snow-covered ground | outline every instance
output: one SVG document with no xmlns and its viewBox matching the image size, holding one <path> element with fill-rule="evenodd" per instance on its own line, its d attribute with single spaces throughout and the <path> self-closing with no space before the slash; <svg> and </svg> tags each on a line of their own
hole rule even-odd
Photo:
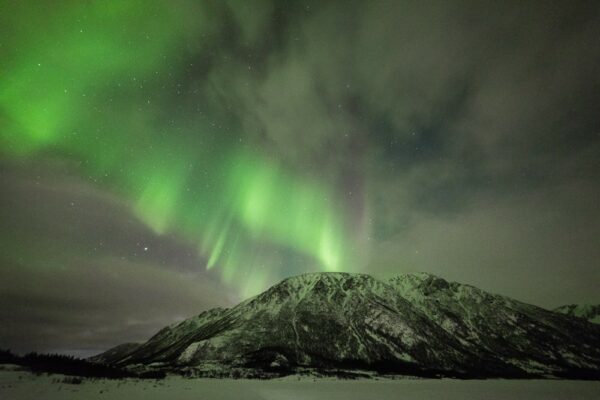
<svg viewBox="0 0 600 400">
<path fill-rule="evenodd" d="M 359 380 L 355 381 L 288 377 L 284 379 L 270 380 L 190 379 L 171 377 L 161 381 L 145 381 L 133 379 L 121 380 L 95 380 L 85 379 L 79 384 L 63 383 L 63 375 L 46 375 L 36 376 L 28 372 L 4 370 L 0 372 L 0 400 L 83 399 L 87 400 L 100 399 L 108 400 L 165 399 L 169 400 L 192 399 L 196 400 L 225 399 L 267 400 L 306 399 L 350 400 L 355 399 L 467 399 L 472 400 L 483 399 L 538 400 L 574 400 L 600 399 L 600 382 L 536 380 L 498 380 L 476 381 L 413 379 L 389 380 Z"/>
</svg>

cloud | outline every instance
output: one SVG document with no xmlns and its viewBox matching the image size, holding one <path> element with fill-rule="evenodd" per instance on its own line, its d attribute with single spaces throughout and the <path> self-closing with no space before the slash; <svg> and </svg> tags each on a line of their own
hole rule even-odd
<svg viewBox="0 0 600 400">
<path fill-rule="evenodd" d="M 370 240 L 371 246 L 365 246 L 364 269 L 389 275 L 404 269 L 405 265 L 473 283 L 545 306 L 575 301 L 597 302 L 595 289 L 588 284 L 597 280 L 597 234 L 600 225 L 592 198 L 600 193 L 600 185 L 597 180 L 600 121 L 597 115 L 600 55 L 596 39 L 600 33 L 600 8 L 593 2 L 530 4 L 479 2 L 372 2 L 355 4 L 330 3 L 307 9 L 308 16 L 290 21 L 286 47 L 268 55 L 260 77 L 248 76 L 244 91 L 221 89 L 243 103 L 239 117 L 256 140 L 301 173 L 315 174 L 338 187 L 342 206 L 348 208 L 353 228 L 365 233 L 356 240 Z M 424 251 L 417 257 L 412 248 Z"/>
<path fill-rule="evenodd" d="M 213 307 L 235 304 L 238 296 L 205 271 L 206 262 L 189 243 L 171 235 L 158 236 L 136 218 L 127 204 L 113 195 L 67 174 L 64 167 L 51 169 L 46 162 L 43 169 L 30 168 L 18 169 L 10 165 L 2 165 L 3 196 L 0 200 L 0 215 L 4 225 L 0 242 L 3 247 L 0 258 L 2 265 L 2 277 L 0 284 L 0 346 L 13 346 L 16 351 L 65 351 L 89 354 L 126 341 L 143 341 L 163 326 Z"/>
<path fill-rule="evenodd" d="M 427 213 L 414 215 L 407 228 L 375 244 L 369 269 L 377 275 L 390 276 L 403 272 L 424 271 L 437 274 L 448 279 L 471 284 L 498 293 L 543 306 L 554 307 L 566 302 L 594 302 L 597 294 L 594 286 L 600 276 L 595 264 L 600 254 L 598 243 L 600 228 L 597 222 L 600 214 L 592 208 L 598 193 L 584 181 L 576 181 L 534 192 L 513 194 L 503 198 L 483 197 L 469 203 L 460 213 L 443 215 Z"/>
</svg>

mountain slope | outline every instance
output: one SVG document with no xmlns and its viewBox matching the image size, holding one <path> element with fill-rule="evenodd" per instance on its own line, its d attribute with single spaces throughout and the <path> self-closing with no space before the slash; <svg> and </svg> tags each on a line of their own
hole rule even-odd
<svg viewBox="0 0 600 400">
<path fill-rule="evenodd" d="M 466 285 L 452 284 L 433 276 L 408 274 L 383 282 L 363 274 L 329 273 L 314 273 L 286 279 L 263 293 L 230 309 L 214 309 L 176 325 L 164 329 L 130 353 L 111 363 L 132 368 L 153 368 L 193 372 L 215 369 L 249 368 L 262 371 L 283 372 L 302 367 L 325 369 L 329 368 L 366 369 L 406 374 L 470 377 L 502 376 L 507 377 L 524 377 L 533 374 L 551 374 L 559 376 L 594 376 L 600 368 L 600 327 L 498 296 L 494 296 Z"/>
<path fill-rule="evenodd" d="M 389 282 L 397 288 L 398 292 L 419 310 L 472 351 L 498 359 L 532 373 L 566 376 L 576 375 L 584 369 L 598 369 L 600 354 L 599 329 L 585 322 L 569 319 L 550 311 L 505 297 L 488 293 L 472 286 L 446 281 L 433 275 L 422 273 L 400 275 Z"/>
<path fill-rule="evenodd" d="M 102 353 L 95 356 L 89 357 L 87 360 L 91 362 L 105 364 L 112 364 L 118 361 L 123 359 L 133 352 L 142 345 L 138 343 L 125 343 L 114 347 Z"/>
<path fill-rule="evenodd" d="M 552 311 L 572 316 L 585 319 L 589 321 L 596 324 L 600 324 L 600 305 L 581 305 L 574 304 L 570 305 L 565 305 L 557 308 Z"/>
</svg>

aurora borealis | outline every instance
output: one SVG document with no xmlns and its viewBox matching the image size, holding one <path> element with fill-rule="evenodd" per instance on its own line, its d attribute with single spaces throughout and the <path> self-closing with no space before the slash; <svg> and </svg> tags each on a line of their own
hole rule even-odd
<svg viewBox="0 0 600 400">
<path fill-rule="evenodd" d="M 384 277 L 411 270 L 427 271 L 546 306 L 583 301 L 593 302 L 598 274 L 600 225 L 598 210 L 599 99 L 599 7 L 593 2 L 501 5 L 483 2 L 450 2 L 260 1 L 0 1 L 0 218 L 1 304 L 0 347 L 87 352 L 130 340 L 140 341 L 158 327 L 213 306 L 224 306 L 262 291 L 282 278 L 308 271 L 365 272 Z"/>
<path fill-rule="evenodd" d="M 77 173 L 129 201 L 135 214 L 159 235 L 176 231 L 198 247 L 199 256 L 207 259 L 206 268 L 214 268 L 225 282 L 234 286 L 245 297 L 264 289 L 266 272 L 260 268 L 270 263 L 256 247 L 263 242 L 289 248 L 312 259 L 318 268 L 334 272 L 339 268 L 345 248 L 342 206 L 335 207 L 335 192 L 328 189 L 328 183 L 304 178 L 285 170 L 275 157 L 263 154 L 258 145 L 243 143 L 243 127 L 236 121 L 215 122 L 203 114 L 227 113 L 200 94 L 193 99 L 195 110 L 193 119 L 163 115 L 166 120 L 158 117 L 177 100 L 172 97 L 189 95 L 172 73 L 164 70 L 167 58 L 177 57 L 177 51 L 185 52 L 186 35 L 205 30 L 202 21 L 192 21 L 188 26 L 179 24 L 182 10 L 160 2 L 145 7 L 143 2 L 116 2 L 75 3 L 58 10 L 46 3 L 31 8 L 20 4 L 10 15 L 22 13 L 28 18 L 7 21 L 15 32 L 26 32 L 13 38 L 28 50 L 8 57 L 1 93 L 2 106 L 10 128 L 2 135 L 3 147 L 10 156 L 26 157 L 45 152 L 56 154 L 78 164 Z M 27 29 L 31 23 L 46 32 L 42 40 Z M 238 267 L 247 270 L 242 281 L 235 272 Z M 47 12 L 56 13 L 56 18 L 46 18 Z M 169 86 L 176 91 L 165 97 Z M 187 108 L 189 100 L 180 100 Z"/>
</svg>

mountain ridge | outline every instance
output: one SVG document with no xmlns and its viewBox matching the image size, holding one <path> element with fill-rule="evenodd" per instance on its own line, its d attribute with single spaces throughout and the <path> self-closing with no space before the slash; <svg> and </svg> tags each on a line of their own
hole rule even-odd
<svg viewBox="0 0 600 400">
<path fill-rule="evenodd" d="M 571 316 L 575 317 L 582 318 L 596 324 L 600 324 L 600 304 L 593 305 L 591 304 L 569 304 L 571 305 L 566 305 L 555 308 L 553 311 L 565 314 Z"/>
<path fill-rule="evenodd" d="M 547 377 L 600 378 L 600 327 L 503 296 L 491 294 L 473 286 L 447 281 L 434 275 L 422 273 L 402 274 L 385 281 L 363 274 L 327 272 L 303 274 L 285 279 L 263 292 L 231 308 L 211 309 L 177 324 L 164 328 L 144 343 L 121 356 L 111 353 L 110 364 L 135 370 L 158 369 L 194 375 L 228 374 L 234 371 L 244 374 L 257 372 L 276 375 L 290 373 L 304 368 L 360 370 L 427 376 L 482 377 Z"/>
</svg>

